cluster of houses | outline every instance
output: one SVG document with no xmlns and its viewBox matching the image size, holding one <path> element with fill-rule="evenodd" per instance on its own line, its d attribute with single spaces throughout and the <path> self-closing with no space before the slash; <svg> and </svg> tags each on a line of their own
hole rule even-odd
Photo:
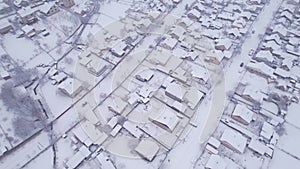
<svg viewBox="0 0 300 169">
<path fill-rule="evenodd" d="M 40 32 L 44 32 L 42 36 L 46 36 L 50 33 L 48 32 L 44 33 L 45 30 L 35 30 L 35 28 L 31 26 L 31 25 L 35 23 L 39 20 L 40 14 L 44 15 L 45 16 L 50 16 L 58 12 L 63 8 L 69 8 L 75 5 L 74 0 L 65 0 L 53 1 L 37 0 L 33 1 L 25 0 L 14 0 L 12 4 L 14 5 L 11 8 L 16 10 L 16 18 L 20 25 L 19 26 L 12 24 L 15 23 L 14 19 L 10 17 L 6 17 L 0 20 L 0 34 L 5 34 L 12 31 L 18 31 L 16 28 L 21 27 L 22 34 L 20 35 L 25 35 L 29 37 L 31 37 L 35 36 L 35 34 Z"/>
<path fill-rule="evenodd" d="M 216 132 L 222 133 L 210 138 L 207 143 L 206 150 L 211 155 L 206 164 L 206 168 L 224 168 L 228 167 L 228 163 L 226 159 L 231 157 L 226 156 L 226 151 L 219 152 L 221 146 L 226 147 L 227 151 L 243 154 L 249 151 L 253 152 L 257 157 L 266 158 L 272 158 L 274 149 L 280 137 L 280 128 L 285 121 L 286 114 L 288 113 L 289 107 L 293 102 L 299 103 L 299 83 L 300 79 L 299 74 L 299 46 L 300 42 L 299 29 L 299 3 L 294 1 L 284 1 L 275 16 L 275 18 L 267 30 L 258 49 L 251 55 L 252 59 L 245 67 L 246 72 L 231 98 L 229 103 L 223 114 L 221 122 Z"/>
<path fill-rule="evenodd" d="M 247 34 L 252 22 L 253 22 L 264 6 L 264 2 L 260 1 L 211 1 L 199 0 L 191 6 L 187 14 L 187 17 L 194 21 L 198 29 L 197 31 L 202 33 L 202 35 L 211 39 L 212 43 L 216 50 L 212 54 L 208 55 L 207 60 L 217 64 L 219 64 L 231 58 L 235 51 L 234 52 L 236 46 L 239 46 Z"/>
<path fill-rule="evenodd" d="M 202 60 L 205 55 L 205 61 L 220 64 L 223 60 L 230 59 L 235 45 L 239 43 L 241 35 L 247 33 L 249 26 L 249 21 L 253 21 L 263 6 L 261 2 L 245 4 L 247 8 L 237 2 L 230 3 L 220 2 L 198 1 L 187 14 L 177 19 L 176 23 L 160 39 L 154 49 L 128 78 L 95 108 L 88 107 L 83 114 L 85 120 L 76 129 L 72 130 L 73 140 L 86 148 L 92 145 L 102 146 L 105 142 L 114 142 L 113 138 L 119 137 L 124 134 L 140 140 L 138 144 L 133 147 L 132 151 L 148 161 L 152 161 L 159 152 L 171 150 L 176 143 L 181 140 L 187 126 L 192 126 L 196 127 L 197 109 L 211 87 L 210 74 Z M 110 37 L 106 40 L 114 43 L 109 48 L 101 49 L 90 49 L 85 51 L 78 57 L 80 65 L 87 69 L 93 75 L 100 76 L 115 66 L 140 43 L 153 24 L 158 23 L 162 24 L 160 12 L 165 12 L 159 3 L 150 3 L 145 5 L 154 6 L 148 14 L 139 13 L 139 6 L 128 11 L 128 18 L 122 19 L 126 24 L 125 29 L 129 32 L 138 32 L 138 34 L 129 36 L 121 40 L 113 41 Z M 222 29 L 227 30 L 236 29 L 240 37 L 234 37 L 229 32 L 215 37 L 215 32 L 221 32 Z M 74 163 L 73 157 L 66 162 L 67 167 L 78 166 L 83 159 L 82 155 L 77 155 L 82 157 Z M 212 48 L 205 46 L 203 42 L 203 37 L 207 37 L 213 42 Z M 224 137 L 224 142 L 236 137 L 234 132 L 228 131 L 233 136 Z M 190 13 L 197 11 L 201 14 L 204 9 L 206 13 L 197 17 Z M 245 107 L 238 108 L 234 117 L 239 118 L 239 111 L 243 111 Z M 243 123 L 249 123 L 251 111 Z M 243 152 L 243 147 L 237 146 L 238 151 Z M 215 14 L 215 18 L 209 18 L 210 14 Z M 210 151 L 215 151 L 212 146 Z M 91 155 L 87 153 L 86 158 Z M 77 150 L 77 154 L 82 154 Z"/>
</svg>

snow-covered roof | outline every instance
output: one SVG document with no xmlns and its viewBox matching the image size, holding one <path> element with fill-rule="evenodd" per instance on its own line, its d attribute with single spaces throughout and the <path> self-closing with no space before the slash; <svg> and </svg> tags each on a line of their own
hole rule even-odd
<svg viewBox="0 0 300 169">
<path fill-rule="evenodd" d="M 167 85 L 169 86 L 167 86 L 165 91 L 166 95 L 170 96 L 171 97 L 176 100 L 181 101 L 183 100 L 184 96 L 184 95 L 186 91 L 181 85 L 176 83 L 177 82 L 173 82 L 169 84 Z"/>
<path fill-rule="evenodd" d="M 249 148 L 258 153 L 261 155 L 264 155 L 266 152 L 268 147 L 266 146 L 262 143 L 256 139 L 253 138 L 253 140 L 252 138 L 248 146 Z"/>
<path fill-rule="evenodd" d="M 138 80 L 143 81 L 148 81 L 154 76 L 154 72 L 152 70 L 148 69 L 144 70 L 140 72 L 138 72 L 135 76 Z"/>
<path fill-rule="evenodd" d="M 290 76 L 290 72 L 287 71 L 281 68 L 276 68 L 274 72 L 274 74 L 279 76 L 283 78 L 289 78 Z"/>
<path fill-rule="evenodd" d="M 255 57 L 256 58 L 260 59 L 265 60 L 271 63 L 274 61 L 274 58 L 272 54 L 269 50 L 262 50 L 258 52 Z"/>
<path fill-rule="evenodd" d="M 207 82 L 210 76 L 209 75 L 208 71 L 203 67 L 197 66 L 197 69 L 193 69 L 191 72 L 192 76 L 196 78 L 201 79 L 205 82 Z"/>
<path fill-rule="evenodd" d="M 232 43 L 230 39 L 226 38 L 222 39 L 218 39 L 217 41 L 217 44 L 215 45 L 216 49 L 219 49 L 219 47 L 222 51 L 224 49 L 225 50 L 229 50 L 232 45 Z"/>
<path fill-rule="evenodd" d="M 67 79 L 58 85 L 58 88 L 68 95 L 68 96 L 73 97 L 77 95 L 82 89 L 81 83 L 77 80 L 72 78 L 67 78 Z"/>
<path fill-rule="evenodd" d="M 232 114 L 233 118 L 236 118 L 241 119 L 239 121 L 244 124 L 249 124 L 253 119 L 253 117 L 254 113 L 247 108 L 246 105 L 242 104 L 237 104 Z"/>
<path fill-rule="evenodd" d="M 198 104 L 204 96 L 204 93 L 203 93 L 196 88 L 195 87 L 192 87 L 188 88 L 188 89 L 184 97 L 184 98 L 188 103 L 187 102 L 188 107 L 191 107 L 189 108 L 194 109 Z"/>
<path fill-rule="evenodd" d="M 164 46 L 168 49 L 174 49 L 174 48 L 178 42 L 178 40 L 174 38 L 170 37 L 166 37 L 166 39 L 161 42 L 161 46 Z"/>
<path fill-rule="evenodd" d="M 247 142 L 247 138 L 242 135 L 239 133 L 231 129 L 226 129 L 222 135 L 220 141 L 221 139 L 222 144 L 223 144 L 229 148 L 240 153 L 244 153 L 244 151 L 246 147 Z"/>
<path fill-rule="evenodd" d="M 159 146 L 155 142 L 148 139 L 146 140 L 147 139 L 142 139 L 141 141 L 135 149 L 136 152 L 141 155 L 141 156 L 149 161 L 152 161 L 158 152 L 159 150 Z"/>
<path fill-rule="evenodd" d="M 220 141 L 213 137 L 210 137 L 208 141 L 208 144 L 212 145 L 214 148 L 218 149 L 221 143 Z"/>
<path fill-rule="evenodd" d="M 197 18 L 200 18 L 201 16 L 201 12 L 196 9 L 192 9 L 192 10 L 188 12 L 188 16 L 193 16 Z"/>
<path fill-rule="evenodd" d="M 262 62 L 252 63 L 254 62 L 250 62 L 246 65 L 246 69 L 251 70 L 249 71 L 254 71 L 254 72 L 262 75 L 265 76 L 273 78 L 274 77 L 273 72 L 274 74 L 274 69 L 268 66 L 264 63 Z"/>
<path fill-rule="evenodd" d="M 274 132 L 274 127 L 270 124 L 268 122 L 264 122 L 264 123 L 261 130 L 260 135 L 261 136 L 268 140 L 270 140 Z"/>
<path fill-rule="evenodd" d="M 56 5 L 55 2 L 56 1 L 52 1 L 48 2 L 43 4 L 44 5 L 39 6 L 39 10 L 42 12 L 47 14 L 48 12 L 52 7 Z"/>
<path fill-rule="evenodd" d="M 163 108 L 158 114 L 156 114 L 149 116 L 150 120 L 151 120 L 156 124 L 157 124 L 163 128 L 171 132 L 173 131 L 179 122 L 179 118 L 177 117 L 175 112 L 171 109 L 166 107 L 167 108 Z"/>
<path fill-rule="evenodd" d="M 185 37 L 182 35 L 184 35 L 186 31 L 183 27 L 175 25 L 175 27 L 174 25 L 171 29 L 170 35 L 174 36 L 176 39 L 181 40 Z"/>
</svg>

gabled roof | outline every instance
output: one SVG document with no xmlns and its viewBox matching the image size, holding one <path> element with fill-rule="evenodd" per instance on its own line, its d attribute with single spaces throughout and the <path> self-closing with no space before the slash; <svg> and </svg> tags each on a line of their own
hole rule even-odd
<svg viewBox="0 0 300 169">
<path fill-rule="evenodd" d="M 225 146 L 230 146 L 227 148 L 230 148 L 240 153 L 244 153 L 244 151 L 246 147 L 247 142 L 247 138 L 242 135 L 239 133 L 231 129 L 226 129 L 223 133 L 220 140 L 221 140 L 222 144 L 225 144 Z"/>
</svg>

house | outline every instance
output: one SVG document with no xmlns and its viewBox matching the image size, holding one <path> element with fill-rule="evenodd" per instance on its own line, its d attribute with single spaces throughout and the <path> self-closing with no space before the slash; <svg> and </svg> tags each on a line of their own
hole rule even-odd
<svg viewBox="0 0 300 169">
<path fill-rule="evenodd" d="M 26 8 L 23 8 L 17 11 L 17 14 L 20 18 L 21 23 L 26 24 L 31 24 L 37 21 L 38 20 L 36 16 L 35 17 L 35 12 L 38 10 L 33 8 L 28 7 L 24 7 Z"/>
<path fill-rule="evenodd" d="M 184 114 L 187 109 L 187 106 L 183 103 L 179 102 L 175 100 L 174 102 L 170 103 L 168 103 L 168 105 L 177 111 Z"/>
<path fill-rule="evenodd" d="M 178 42 L 178 40 L 172 37 L 166 37 L 160 44 L 160 46 L 164 48 L 169 50 L 173 50 L 177 44 Z"/>
<path fill-rule="evenodd" d="M 291 76 L 290 72 L 285 70 L 281 68 L 276 68 L 274 72 L 274 75 L 278 76 L 284 79 L 290 78 L 290 74 Z"/>
<path fill-rule="evenodd" d="M 260 62 L 265 62 L 267 64 L 273 63 L 275 60 L 272 54 L 269 50 L 262 50 L 258 52 L 257 53 L 253 58 L 254 59 Z"/>
<path fill-rule="evenodd" d="M 122 57 L 130 51 L 130 47 L 123 41 L 120 42 L 116 45 L 112 47 L 110 51 L 111 51 L 112 54 L 118 57 Z"/>
<path fill-rule="evenodd" d="M 197 68 L 193 69 L 191 72 L 192 77 L 193 77 L 198 80 L 202 81 L 204 84 L 207 83 L 210 77 L 210 76 L 207 70 L 203 67 L 197 66 Z"/>
<path fill-rule="evenodd" d="M 141 156 L 148 161 L 150 161 L 151 162 L 155 157 L 159 150 L 159 146 L 153 141 L 149 139 L 142 139 L 134 150 Z"/>
<path fill-rule="evenodd" d="M 180 121 L 180 120 L 177 116 L 175 111 L 170 108 L 166 107 L 164 107 L 158 112 L 157 113 L 155 112 L 149 115 L 149 120 L 151 121 L 158 126 L 167 131 L 171 133 L 173 131 Z"/>
<path fill-rule="evenodd" d="M 211 62 L 218 65 L 220 64 L 225 56 L 222 51 L 218 50 L 212 50 L 207 52 L 206 51 L 206 56 L 204 60 L 208 62 Z"/>
<path fill-rule="evenodd" d="M 73 133 L 76 139 L 77 139 L 87 147 L 90 147 L 88 146 L 92 145 L 93 142 L 92 141 L 85 132 L 81 126 L 77 126 L 79 127 L 74 127 L 76 128 L 72 129 L 72 133 Z"/>
<path fill-rule="evenodd" d="M 210 137 L 207 143 L 212 146 L 216 149 L 218 149 L 220 147 L 221 143 L 220 141 L 213 137 Z"/>
<path fill-rule="evenodd" d="M 235 17 L 233 13 L 222 11 L 224 12 L 222 12 L 216 17 L 219 19 L 221 19 L 227 21 L 233 22 L 236 18 L 236 15 Z"/>
<path fill-rule="evenodd" d="M 149 15 L 149 19 L 153 22 L 157 20 L 160 16 L 160 13 L 158 12 L 150 12 Z"/>
<path fill-rule="evenodd" d="M 291 13 L 288 11 L 284 11 L 280 13 L 280 17 L 283 17 L 290 21 L 290 22 L 293 21 L 293 13 Z"/>
<path fill-rule="evenodd" d="M 176 24 L 186 29 L 187 28 L 193 24 L 193 20 L 192 22 L 189 18 L 183 17 L 184 18 L 180 18 L 182 19 Z"/>
<path fill-rule="evenodd" d="M 265 139 L 268 140 L 270 140 L 272 137 L 274 133 L 274 127 L 270 124 L 268 122 L 264 122 L 264 123 L 261 130 L 260 135 L 261 136 Z"/>
<path fill-rule="evenodd" d="M 52 2 L 46 3 L 44 4 L 39 7 L 39 11 L 45 15 L 49 16 L 54 14 L 60 11 L 60 8 L 56 5 L 54 1 L 50 1 Z"/>
<path fill-rule="evenodd" d="M 217 41 L 217 42 L 215 46 L 215 49 L 223 51 L 225 50 L 229 50 L 233 44 L 232 43 L 230 39 L 220 39 L 218 40 Z"/>
<path fill-rule="evenodd" d="M 241 37 L 241 33 L 239 29 L 237 28 L 229 28 L 231 29 L 227 29 L 227 34 L 232 37 L 234 38 L 232 39 L 239 38 Z"/>
<path fill-rule="evenodd" d="M 67 8 L 69 8 L 75 5 L 75 4 L 74 0 L 61 0 L 62 5 Z"/>
<path fill-rule="evenodd" d="M 260 155 L 263 155 L 267 152 L 268 148 L 268 147 L 258 140 L 254 138 L 253 137 L 249 143 L 248 148 L 252 150 Z"/>
<path fill-rule="evenodd" d="M 187 16 L 191 19 L 196 20 L 200 18 L 201 16 L 201 12 L 196 9 L 192 9 L 192 10 L 188 12 Z"/>
<path fill-rule="evenodd" d="M 244 12 L 240 13 L 240 17 L 246 19 L 248 22 L 254 14 L 248 11 L 242 11 Z"/>
<path fill-rule="evenodd" d="M 247 23 L 245 19 L 241 18 L 240 18 L 236 20 L 231 24 L 232 29 L 233 28 L 242 28 L 246 27 Z"/>
<path fill-rule="evenodd" d="M 86 68 L 87 68 L 89 73 L 93 74 L 93 75 L 98 77 L 102 75 L 102 74 L 106 72 L 105 71 L 110 69 L 112 66 L 106 61 L 102 59 L 101 59 L 96 60 L 98 59 L 91 61 L 86 64 Z"/>
<path fill-rule="evenodd" d="M 247 0 L 247 3 L 251 5 L 259 5 L 263 3 L 263 1 L 261 0 Z"/>
<path fill-rule="evenodd" d="M 188 52 L 184 57 L 183 55 L 183 58 L 187 58 L 188 60 L 195 61 L 198 57 L 199 56 L 198 52 L 194 51 L 190 51 L 192 52 Z"/>
<path fill-rule="evenodd" d="M 63 82 L 58 85 L 58 89 L 68 96 L 72 98 L 73 98 L 79 94 L 83 89 L 82 84 L 81 86 L 81 82 L 78 81 L 78 80 L 70 78 L 67 78 L 67 79 L 63 81 Z"/>
<path fill-rule="evenodd" d="M 147 69 L 145 70 L 144 70 L 140 72 L 139 72 L 135 75 L 136 79 L 137 79 L 143 82 L 147 82 L 151 80 L 150 79 L 154 76 L 154 72 L 152 70 L 148 69 Z"/>
<path fill-rule="evenodd" d="M 226 169 L 227 165 L 227 163 L 218 155 L 212 154 L 208 160 L 205 166 L 205 169 Z"/>
<path fill-rule="evenodd" d="M 245 125 L 251 124 L 249 123 L 253 120 L 254 114 L 254 113 L 246 107 L 246 105 L 237 104 L 232 114 L 232 118 L 236 120 Z"/>
<path fill-rule="evenodd" d="M 201 31 L 202 35 L 207 37 L 211 39 L 215 39 L 213 40 L 220 38 L 221 34 L 220 36 L 220 31 L 216 30 L 209 29 L 205 29 Z"/>
<path fill-rule="evenodd" d="M 280 37 L 282 39 L 286 38 L 287 34 L 287 29 L 281 24 L 276 24 L 272 29 L 272 34 L 277 33 Z"/>
<path fill-rule="evenodd" d="M 268 50 L 272 52 L 272 51 L 276 51 L 281 49 L 281 45 L 279 45 L 274 41 L 268 41 L 263 43 L 261 48 L 265 50 Z"/>
<path fill-rule="evenodd" d="M 9 21 L 5 19 L 1 19 L 0 22 L 0 34 L 5 34 L 9 32 L 9 31 L 13 29 L 12 25 Z"/>
<path fill-rule="evenodd" d="M 283 44 L 282 43 L 282 41 L 279 35 L 277 34 L 272 34 L 270 35 L 265 37 L 265 41 L 273 41 L 279 45 Z"/>
<path fill-rule="evenodd" d="M 198 88 L 192 87 L 191 87 L 186 90 L 186 94 L 184 96 L 184 100 L 187 101 L 187 106 L 194 110 L 196 107 L 204 97 L 205 94 L 197 89 Z"/>
<path fill-rule="evenodd" d="M 272 74 L 276 71 L 274 69 L 266 65 L 265 63 L 261 62 L 249 62 L 245 67 L 248 71 L 252 72 L 265 78 L 276 79 L 276 77 Z"/>
<path fill-rule="evenodd" d="M 223 133 L 220 139 L 222 144 L 229 148 L 230 149 L 241 154 L 243 154 L 245 150 L 247 143 L 247 138 L 245 137 L 241 134 L 237 132 L 232 129 L 226 129 Z"/>
<path fill-rule="evenodd" d="M 29 25 L 26 25 L 21 28 L 21 29 L 24 33 L 26 36 L 31 37 L 35 36 L 36 35 L 36 31 L 34 27 Z"/>
<path fill-rule="evenodd" d="M 183 35 L 184 35 L 186 31 L 183 27 L 179 26 L 175 25 L 177 26 L 173 26 L 170 31 L 169 33 L 171 36 L 172 37 L 180 41 L 182 41 L 184 37 Z"/>
<path fill-rule="evenodd" d="M 165 90 L 165 94 L 171 98 L 180 102 L 182 102 L 185 94 L 186 92 L 186 90 L 179 84 L 175 82 L 172 82 L 168 84 Z"/>
</svg>

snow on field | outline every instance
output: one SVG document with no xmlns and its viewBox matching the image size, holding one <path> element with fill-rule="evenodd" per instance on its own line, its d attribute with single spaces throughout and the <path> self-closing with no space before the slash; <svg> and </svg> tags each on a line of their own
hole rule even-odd
<svg viewBox="0 0 300 169">
<path fill-rule="evenodd" d="M 287 122 L 291 123 L 291 124 L 296 126 L 296 127 L 300 128 L 300 120 L 299 122 L 300 116 L 300 104 L 292 103 L 288 108 L 288 112 L 285 119 L 286 119 Z"/>
<path fill-rule="evenodd" d="M 31 159 L 37 155 L 50 144 L 49 139 L 48 133 L 44 132 L 42 132 L 39 134 L 31 140 L 15 151 L 12 152 L 1 159 L 0 166 L 1 169 L 13 169 L 20 168 L 24 165 Z"/>
<path fill-rule="evenodd" d="M 78 17 L 75 16 L 77 15 L 72 15 L 72 13 L 68 12 L 62 10 L 54 15 L 48 17 L 48 21 L 58 29 L 63 32 L 66 36 L 70 36 L 80 25 L 81 23 Z"/>
<path fill-rule="evenodd" d="M 53 152 L 52 148 L 50 148 L 44 152 L 35 159 L 29 163 L 29 164 L 24 167 L 24 169 L 42 169 L 40 168 L 47 169 L 53 169 L 53 160 L 50 159 L 53 159 Z"/>
<path fill-rule="evenodd" d="M 298 148 L 298 147 L 300 140 L 300 130 L 286 123 L 283 126 L 285 132 L 280 138 L 277 145 L 278 148 L 282 149 L 287 152 L 294 156 L 300 157 L 300 148 Z"/>
<path fill-rule="evenodd" d="M 75 73 L 76 66 L 80 65 L 78 64 L 77 63 L 78 58 L 77 56 L 82 52 L 77 50 L 72 50 L 68 55 L 64 57 L 65 58 L 61 60 L 58 65 L 58 69 L 59 69 L 70 75 Z"/>
<path fill-rule="evenodd" d="M 99 25 L 95 24 L 93 25 L 87 25 L 82 34 L 80 39 L 80 43 L 85 44 L 87 44 L 93 39 L 94 35 L 102 28 Z"/>
<path fill-rule="evenodd" d="M 16 61 L 22 62 L 23 63 L 28 61 L 41 53 L 42 51 L 39 47 L 38 45 L 37 45 L 32 41 L 28 39 L 24 38 L 18 38 L 15 36 L 11 34 L 6 34 L 3 38 L 3 47 L 12 58 Z"/>
<path fill-rule="evenodd" d="M 62 31 L 58 29 L 56 25 L 53 25 L 46 17 L 46 19 L 36 23 L 33 26 L 35 29 L 39 31 L 45 29 L 45 32 L 49 32 L 49 35 L 45 36 L 44 36 L 40 34 L 32 38 L 32 39 L 38 43 L 39 43 L 40 47 L 44 49 L 47 52 L 51 51 L 53 49 L 58 46 L 67 38 L 68 38 Z"/>
<path fill-rule="evenodd" d="M 75 108 L 72 108 L 69 110 L 64 114 L 57 120 L 55 122 L 53 125 L 53 129 L 56 135 L 61 136 L 65 133 L 71 128 L 79 121 L 80 121 L 78 112 L 77 112 Z"/>
<path fill-rule="evenodd" d="M 31 69 L 29 68 L 34 68 L 39 65 L 44 64 L 46 65 L 52 62 L 53 62 L 53 58 L 48 54 L 46 52 L 42 52 L 42 53 L 32 59 L 25 63 L 25 68 Z"/>
<path fill-rule="evenodd" d="M 58 46 L 54 49 L 49 52 L 49 55 L 56 60 L 60 59 L 65 53 L 66 52 L 70 50 L 72 48 L 71 45 L 64 43 Z"/>
<path fill-rule="evenodd" d="M 270 163 L 268 167 L 268 169 L 278 169 L 291 168 L 295 168 L 295 169 L 299 167 L 300 165 L 300 160 L 298 160 L 294 158 L 282 151 L 276 148 L 274 152 L 274 154 L 273 158 Z"/>
<path fill-rule="evenodd" d="M 126 10 L 127 10 L 131 7 L 128 5 L 126 5 L 122 3 L 114 2 L 116 1 L 111 1 L 111 3 L 101 4 L 101 8 L 100 12 L 105 15 L 111 17 L 113 19 L 118 20 L 122 17 L 126 16 Z"/>
</svg>

